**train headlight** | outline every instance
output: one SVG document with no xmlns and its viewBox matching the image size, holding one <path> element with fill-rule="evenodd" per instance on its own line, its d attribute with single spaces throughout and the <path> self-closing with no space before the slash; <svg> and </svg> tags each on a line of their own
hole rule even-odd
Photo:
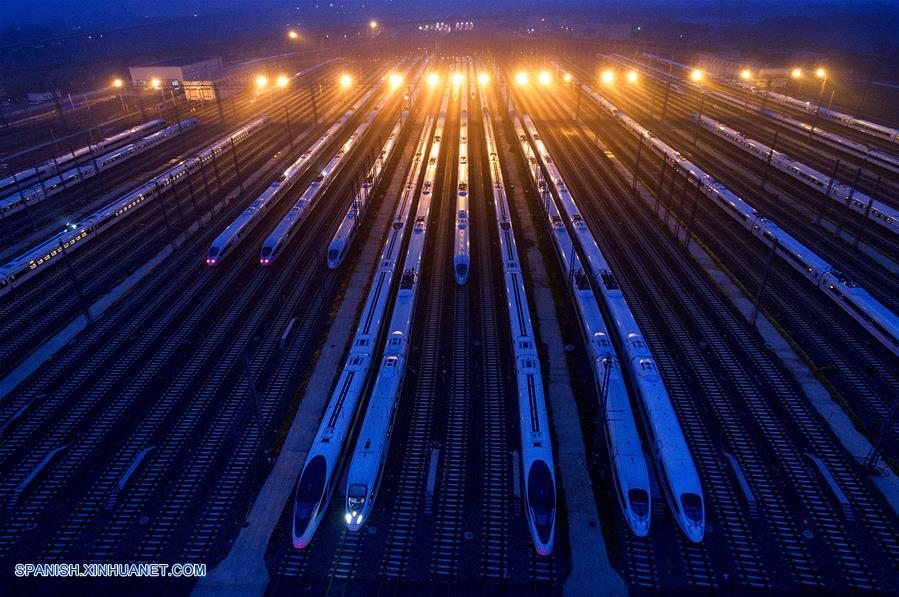
<svg viewBox="0 0 899 597">
<path fill-rule="evenodd" d="M 350 524 L 352 521 L 353 517 L 350 513 L 346 513 L 345 518 L 347 524 Z"/>
</svg>

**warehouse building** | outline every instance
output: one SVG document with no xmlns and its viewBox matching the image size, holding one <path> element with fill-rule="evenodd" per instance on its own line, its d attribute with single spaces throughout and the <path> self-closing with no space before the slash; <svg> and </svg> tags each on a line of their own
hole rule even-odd
<svg viewBox="0 0 899 597">
<path fill-rule="evenodd" d="M 183 87 L 185 81 L 208 80 L 212 79 L 219 75 L 223 69 L 222 59 L 218 57 L 187 59 L 168 61 L 150 65 L 129 67 L 132 86 L 137 89 L 170 88 L 177 89 Z"/>
</svg>

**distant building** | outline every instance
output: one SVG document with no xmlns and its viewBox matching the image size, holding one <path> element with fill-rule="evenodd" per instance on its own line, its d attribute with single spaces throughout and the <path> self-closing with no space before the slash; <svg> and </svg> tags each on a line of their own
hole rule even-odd
<svg viewBox="0 0 899 597">
<path fill-rule="evenodd" d="M 220 76 L 203 80 L 185 80 L 183 86 L 186 99 L 190 101 L 212 101 L 224 99 L 242 91 L 249 89 L 252 83 L 253 72 L 247 68 L 242 67 L 223 72 Z"/>
<path fill-rule="evenodd" d="M 158 81 L 156 86 L 162 88 L 181 88 L 185 81 L 207 80 L 218 76 L 223 69 L 221 57 L 212 58 L 175 60 L 144 66 L 133 66 L 129 68 L 132 86 L 137 89 L 149 89 L 154 87 L 154 81 Z"/>
<path fill-rule="evenodd" d="M 713 54 L 701 53 L 699 57 L 698 67 L 717 78 L 733 80 L 742 79 L 741 74 L 745 69 L 750 71 L 751 81 L 769 83 L 773 87 L 782 87 L 788 82 L 790 74 L 790 68 L 772 67 L 749 60 L 742 60 L 737 54 Z"/>
</svg>

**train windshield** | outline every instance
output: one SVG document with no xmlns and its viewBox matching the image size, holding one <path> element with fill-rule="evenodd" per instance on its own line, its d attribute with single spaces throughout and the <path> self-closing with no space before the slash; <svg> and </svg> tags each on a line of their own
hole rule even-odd
<svg viewBox="0 0 899 597">
<path fill-rule="evenodd" d="M 367 486 L 363 484 L 351 484 L 348 490 L 347 497 L 347 504 L 349 509 L 356 512 L 361 511 L 364 504 L 367 493 Z"/>
<path fill-rule="evenodd" d="M 703 509 L 702 500 L 699 495 L 692 493 L 686 493 L 681 496 L 681 503 L 683 507 L 684 514 L 693 522 L 700 522 L 703 517 Z"/>
<path fill-rule="evenodd" d="M 538 460 L 531 466 L 528 476 L 528 503 L 533 514 L 534 522 L 541 541 L 545 542 L 549 541 L 554 522 L 555 494 L 554 481 L 547 465 L 544 461 Z"/>
<path fill-rule="evenodd" d="M 649 497 L 647 492 L 642 489 L 630 489 L 628 492 L 628 499 L 631 508 L 635 515 L 641 517 L 646 516 L 649 510 Z"/>
<path fill-rule="evenodd" d="M 294 513 L 294 527 L 297 532 L 302 532 L 308 525 L 323 494 L 325 482 L 326 465 L 324 457 L 320 455 L 313 458 L 305 468 L 298 482 L 296 493 Z"/>
<path fill-rule="evenodd" d="M 468 267 L 465 263 L 460 263 L 456 265 L 457 277 L 462 278 L 464 278 L 467 274 Z"/>
</svg>

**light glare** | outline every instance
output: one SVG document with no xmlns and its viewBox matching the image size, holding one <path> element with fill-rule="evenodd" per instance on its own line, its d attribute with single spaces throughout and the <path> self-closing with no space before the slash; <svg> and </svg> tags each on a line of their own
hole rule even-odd
<svg viewBox="0 0 899 597">
<path fill-rule="evenodd" d="M 529 77 L 527 73 L 523 71 L 519 71 L 515 77 L 516 83 L 519 85 L 528 85 Z"/>
<path fill-rule="evenodd" d="M 601 82 L 606 85 L 611 85 L 614 81 L 615 77 L 615 73 L 610 70 L 604 70 L 601 74 Z"/>
<path fill-rule="evenodd" d="M 634 83 L 636 82 L 638 78 L 638 74 L 636 71 L 632 70 L 628 72 L 626 76 L 626 80 L 630 83 Z"/>
<path fill-rule="evenodd" d="M 341 87 L 345 88 L 349 88 L 352 84 L 352 78 L 349 74 L 343 73 L 340 78 L 340 83 Z"/>
<path fill-rule="evenodd" d="M 549 85 L 552 80 L 551 74 L 547 71 L 543 70 L 538 75 L 538 82 L 542 85 Z"/>
<path fill-rule="evenodd" d="M 427 78 L 428 85 L 432 88 L 436 87 L 440 81 L 440 76 L 436 73 L 430 73 Z"/>
<path fill-rule="evenodd" d="M 693 69 L 690 76 L 693 81 L 697 81 L 697 82 L 702 80 L 704 75 L 703 71 L 699 69 Z"/>
<path fill-rule="evenodd" d="M 480 85 L 484 85 L 488 84 L 490 79 L 488 74 L 484 72 L 482 72 L 478 74 L 478 82 Z"/>
</svg>

